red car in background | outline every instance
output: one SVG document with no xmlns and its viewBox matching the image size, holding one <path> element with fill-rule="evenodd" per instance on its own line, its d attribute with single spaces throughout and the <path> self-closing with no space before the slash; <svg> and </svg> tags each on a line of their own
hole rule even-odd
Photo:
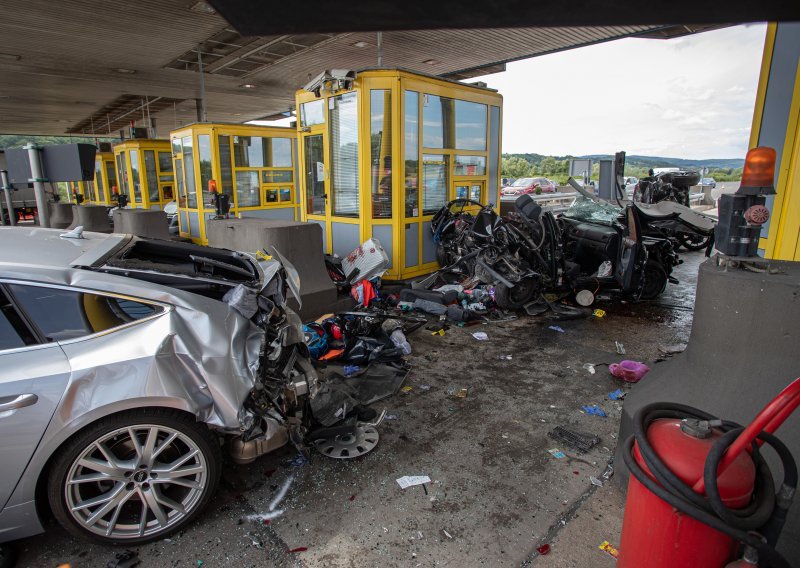
<svg viewBox="0 0 800 568">
<path fill-rule="evenodd" d="M 555 183 L 547 178 L 539 177 L 533 178 L 520 178 L 515 181 L 509 186 L 503 187 L 501 191 L 501 196 L 513 196 L 525 194 L 532 194 L 537 193 L 537 188 L 539 188 L 541 193 L 553 193 L 557 191 L 557 187 Z"/>
</svg>

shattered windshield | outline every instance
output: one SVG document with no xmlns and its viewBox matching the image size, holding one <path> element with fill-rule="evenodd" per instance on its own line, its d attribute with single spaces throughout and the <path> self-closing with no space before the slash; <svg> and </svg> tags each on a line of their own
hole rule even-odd
<svg viewBox="0 0 800 568">
<path fill-rule="evenodd" d="M 578 194 L 575 200 L 568 210 L 562 214 L 566 217 L 580 221 L 588 222 L 607 225 L 611 225 L 618 217 L 621 213 L 623 209 L 606 202 L 597 202 Z"/>
</svg>

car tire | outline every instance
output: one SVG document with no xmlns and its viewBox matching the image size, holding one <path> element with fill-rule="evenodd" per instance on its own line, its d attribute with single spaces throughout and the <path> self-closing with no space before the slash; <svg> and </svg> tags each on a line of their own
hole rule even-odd
<svg viewBox="0 0 800 568">
<path fill-rule="evenodd" d="M 534 298 L 539 291 L 538 282 L 533 278 L 529 278 L 518 282 L 512 289 L 499 282 L 495 287 L 495 301 L 498 307 L 505 310 L 520 310 Z"/>
<path fill-rule="evenodd" d="M 645 265 L 643 277 L 644 277 L 644 282 L 640 298 L 642 300 L 653 300 L 662 294 L 666 287 L 668 280 L 668 275 L 661 263 L 652 260 L 648 260 Z"/>
<path fill-rule="evenodd" d="M 218 438 L 203 424 L 198 422 L 191 416 L 176 410 L 159 408 L 144 408 L 109 416 L 89 426 L 70 439 L 59 451 L 51 464 L 47 487 L 48 497 L 54 516 L 65 529 L 74 535 L 108 544 L 134 545 L 160 539 L 188 525 L 205 507 L 215 491 L 219 481 L 222 456 Z"/>
<path fill-rule="evenodd" d="M 691 235 L 691 234 L 682 233 L 677 236 L 677 239 L 681 246 L 689 251 L 699 251 L 707 248 L 711 240 L 712 236 Z"/>
</svg>

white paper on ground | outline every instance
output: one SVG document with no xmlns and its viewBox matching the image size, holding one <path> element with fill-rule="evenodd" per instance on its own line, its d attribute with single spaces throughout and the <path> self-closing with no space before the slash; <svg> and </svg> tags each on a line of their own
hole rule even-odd
<svg viewBox="0 0 800 568">
<path fill-rule="evenodd" d="M 400 486 L 402 490 L 412 486 L 419 485 L 432 482 L 429 476 L 422 476 L 404 476 L 396 480 Z"/>
</svg>

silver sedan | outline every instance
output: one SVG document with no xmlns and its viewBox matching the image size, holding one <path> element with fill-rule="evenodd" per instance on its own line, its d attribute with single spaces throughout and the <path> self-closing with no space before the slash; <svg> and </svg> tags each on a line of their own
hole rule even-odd
<svg viewBox="0 0 800 568">
<path fill-rule="evenodd" d="M 221 437 L 232 443 L 242 464 L 302 436 L 300 421 L 289 424 L 294 404 L 299 406 L 317 390 L 316 375 L 304 357 L 300 321 L 282 302 L 292 280 L 277 262 L 263 262 L 240 253 L 181 243 L 142 239 L 128 235 L 85 233 L 82 238 L 67 238 L 62 231 L 33 228 L 0 228 L 0 450 L 0 543 L 42 532 L 35 500 L 42 489 L 57 520 L 73 534 L 107 542 L 139 543 L 157 539 L 189 523 L 210 499 L 220 477 Z"/>
</svg>

